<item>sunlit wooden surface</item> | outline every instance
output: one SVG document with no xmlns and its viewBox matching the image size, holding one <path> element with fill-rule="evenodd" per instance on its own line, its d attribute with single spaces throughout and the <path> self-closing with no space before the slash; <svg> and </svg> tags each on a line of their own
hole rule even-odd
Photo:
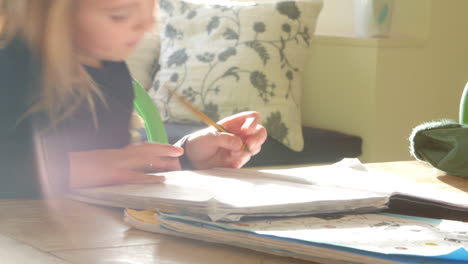
<svg viewBox="0 0 468 264">
<path fill-rule="evenodd" d="M 95 263 L 118 264 L 122 263 L 137 264 L 155 263 L 186 264 L 201 264 L 218 263 L 235 264 L 244 263 L 248 264 L 261 263 L 311 263 L 302 261 L 260 253 L 249 250 L 191 240 L 144 232 L 131 228 L 124 223 L 122 210 L 89 205 L 69 200 L 40 201 L 36 200 L 0 200 L 0 253 L 1 259 L 8 259 L 8 263 Z"/>
<path fill-rule="evenodd" d="M 123 210 L 89 205 L 69 200 L 52 200 L 48 201 L 34 200 L 0 200 L 0 263 L 117 263 L 141 264 L 152 263 L 183 264 L 200 264 L 221 263 L 225 264 L 296 263 L 312 263 L 293 259 L 274 256 L 238 248 L 144 232 L 132 229 L 123 222 Z M 392 162 L 384 163 L 366 164 L 369 168 L 394 174 L 398 177 L 403 177 L 415 181 L 430 184 L 440 188 L 462 193 L 466 193 L 468 199 L 468 180 L 447 175 L 419 162 Z"/>
<path fill-rule="evenodd" d="M 425 163 L 417 161 L 402 161 L 398 162 L 374 163 L 365 165 L 370 169 L 392 174 L 396 177 L 400 177 L 436 188 L 466 195 L 464 201 L 468 201 L 468 178 L 465 178 L 449 175 Z M 438 210 L 431 207 L 417 206 L 409 206 L 403 203 L 401 203 L 390 211 L 390 212 L 402 214 L 443 219 L 448 219 L 468 222 L 468 213 L 458 212 L 456 213 L 452 211 L 442 209 Z"/>
</svg>

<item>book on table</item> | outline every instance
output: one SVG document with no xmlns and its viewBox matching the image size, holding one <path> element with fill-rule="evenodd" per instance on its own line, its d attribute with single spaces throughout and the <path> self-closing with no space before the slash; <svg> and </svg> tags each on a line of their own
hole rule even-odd
<svg viewBox="0 0 468 264">
<path fill-rule="evenodd" d="M 398 263 L 415 264 L 468 264 L 468 223 L 446 220 L 440 220 L 391 214 L 378 213 L 372 214 L 342 214 L 315 216 L 305 216 L 251 219 L 238 222 L 218 222 L 208 221 L 186 215 L 174 214 L 160 214 L 151 210 L 139 211 L 129 209 L 125 210 L 125 221 L 132 226 L 141 230 L 245 248 L 266 253 L 328 264 L 394 264 Z"/>
<path fill-rule="evenodd" d="M 463 213 L 468 213 L 468 200 L 466 195 L 434 189 L 424 185 L 402 180 L 392 176 L 367 170 L 357 159 L 350 159 L 333 165 L 304 167 L 289 169 L 256 170 L 250 169 L 215 169 L 195 171 L 180 171 L 157 173 L 166 177 L 165 184 L 127 184 L 75 190 L 70 197 L 77 200 L 97 204 L 136 209 L 151 209 L 193 216 L 214 221 L 237 221 L 245 217 L 286 216 L 315 215 L 341 213 L 357 213 L 376 212 L 387 208 L 392 197 L 425 203 Z"/>
</svg>

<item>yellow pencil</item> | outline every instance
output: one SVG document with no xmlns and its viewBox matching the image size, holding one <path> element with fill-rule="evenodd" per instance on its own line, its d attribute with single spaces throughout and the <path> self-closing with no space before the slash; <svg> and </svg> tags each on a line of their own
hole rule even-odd
<svg viewBox="0 0 468 264">
<path fill-rule="evenodd" d="M 170 90 L 170 94 L 176 98 L 179 102 L 185 106 L 202 121 L 206 124 L 213 127 L 219 132 L 232 133 L 227 130 L 222 126 L 218 124 L 210 118 L 203 112 L 188 101 L 183 97 L 178 95 L 175 90 Z M 244 142 L 241 149 L 249 152 L 248 148 L 247 147 Z"/>
</svg>

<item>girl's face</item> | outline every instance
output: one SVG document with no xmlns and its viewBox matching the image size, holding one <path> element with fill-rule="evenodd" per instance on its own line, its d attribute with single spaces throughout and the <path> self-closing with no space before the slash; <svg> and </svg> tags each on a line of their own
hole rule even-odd
<svg viewBox="0 0 468 264">
<path fill-rule="evenodd" d="M 100 66 L 100 62 L 104 60 L 117 61 L 121 61 L 130 55 L 145 32 L 152 28 L 154 24 L 154 18 L 153 14 L 154 4 L 155 0 L 76 0 L 76 5 L 73 20 L 73 28 L 74 40 L 81 62 L 87 65 L 94 66 Z"/>
</svg>

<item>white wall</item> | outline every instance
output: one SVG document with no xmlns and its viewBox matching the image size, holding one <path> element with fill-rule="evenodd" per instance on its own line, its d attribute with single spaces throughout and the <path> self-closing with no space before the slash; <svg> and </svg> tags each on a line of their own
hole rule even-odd
<svg viewBox="0 0 468 264">
<path fill-rule="evenodd" d="M 307 70 L 304 94 L 303 120 L 306 125 L 333 129 L 361 136 L 364 140 L 362 161 L 371 162 L 412 159 L 408 153 L 408 137 L 412 128 L 422 122 L 440 118 L 457 119 L 460 95 L 468 79 L 468 18 L 466 14 L 468 7 L 468 0 L 396 0 L 392 33 L 394 37 L 387 39 L 369 39 L 317 36 L 312 47 L 312 54 Z M 351 20 L 352 0 L 325 0 L 325 8 L 319 20 L 318 30 L 319 34 L 344 35 L 352 35 L 352 27 L 348 24 Z M 329 14 L 334 12 L 332 8 L 337 8 L 336 25 L 330 26 L 332 20 Z"/>
</svg>

